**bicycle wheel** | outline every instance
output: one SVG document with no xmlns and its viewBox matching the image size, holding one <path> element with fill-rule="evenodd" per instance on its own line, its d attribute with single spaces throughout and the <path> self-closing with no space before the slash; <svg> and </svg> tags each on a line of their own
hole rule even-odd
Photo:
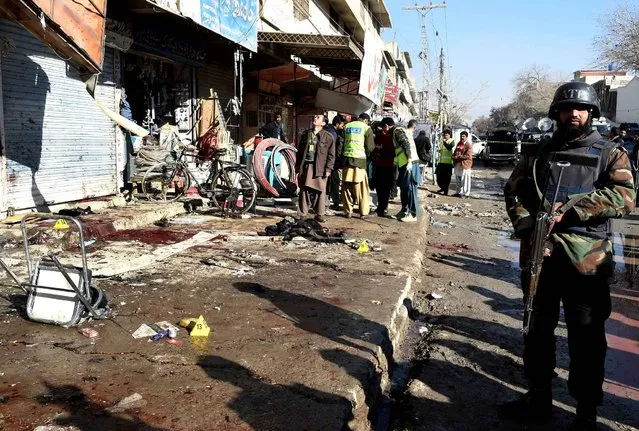
<svg viewBox="0 0 639 431">
<path fill-rule="evenodd" d="M 224 211 L 230 214 L 242 214 L 247 212 L 254 204 L 257 192 L 257 186 L 253 178 L 248 171 L 239 167 L 232 167 L 220 170 L 214 177 L 211 182 L 211 190 L 212 192 L 211 201 L 215 207 Z"/>
<path fill-rule="evenodd" d="M 148 169 L 143 178 L 142 183 L 143 192 L 148 200 L 154 202 L 171 202 L 176 200 L 183 196 L 190 186 L 190 177 L 188 172 L 180 164 L 161 162 Z"/>
</svg>

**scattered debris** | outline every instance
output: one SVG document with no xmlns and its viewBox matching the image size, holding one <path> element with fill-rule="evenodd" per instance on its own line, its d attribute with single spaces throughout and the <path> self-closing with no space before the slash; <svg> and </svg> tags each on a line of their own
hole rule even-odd
<svg viewBox="0 0 639 431">
<path fill-rule="evenodd" d="M 96 240 L 95 239 L 92 239 L 85 241 L 84 244 L 85 247 L 88 247 L 96 243 Z"/>
<path fill-rule="evenodd" d="M 163 330 L 165 330 L 169 331 L 169 337 L 171 338 L 175 338 L 179 329 L 178 327 L 167 321 L 159 321 L 161 322 L 157 322 L 154 324 Z M 175 335 L 171 337 L 172 332 Z"/>
<path fill-rule="evenodd" d="M 487 212 L 475 213 L 475 216 L 478 217 L 498 217 L 502 215 L 501 212 L 495 211 L 489 211 Z"/>
<path fill-rule="evenodd" d="M 467 244 L 459 243 L 457 244 L 453 244 L 453 247 L 460 249 L 469 250 L 470 248 Z"/>
<path fill-rule="evenodd" d="M 157 341 L 164 338 L 169 338 L 169 331 L 167 330 L 161 330 L 151 337 L 152 342 L 153 341 Z"/>
<path fill-rule="evenodd" d="M 451 228 L 455 226 L 455 223 L 451 222 L 444 222 L 436 221 L 435 219 L 431 219 L 431 226 L 434 228 Z"/>
<path fill-rule="evenodd" d="M 201 262 L 207 265 L 211 266 L 215 266 L 235 272 L 242 271 L 248 271 L 246 272 L 253 270 L 250 267 L 234 265 L 224 261 L 224 257 L 214 257 L 210 258 L 206 258 L 201 260 Z"/>
<path fill-rule="evenodd" d="M 27 239 L 28 244 L 31 245 L 45 244 L 48 240 L 48 236 L 43 232 L 39 231 Z"/>
<path fill-rule="evenodd" d="M 425 326 L 420 326 L 418 330 L 420 335 L 424 335 L 428 333 L 429 331 L 429 329 Z"/>
<path fill-rule="evenodd" d="M 187 213 L 192 213 L 198 211 L 198 208 L 202 207 L 204 204 L 203 200 L 199 198 L 190 198 L 192 199 L 188 199 L 183 202 L 184 208 Z"/>
<path fill-rule="evenodd" d="M 169 344 L 176 345 L 182 345 L 185 343 L 182 341 L 170 338 L 165 341 Z"/>
<path fill-rule="evenodd" d="M 382 303 L 381 301 L 377 300 L 372 300 L 371 302 L 375 305 L 381 305 Z"/>
<path fill-rule="evenodd" d="M 146 324 L 141 324 L 132 335 L 135 339 L 146 338 L 152 337 L 153 336 L 157 334 L 157 331 L 156 331 L 148 325 Z"/>
<path fill-rule="evenodd" d="M 78 331 L 78 332 L 83 335 L 91 339 L 96 338 L 100 335 L 99 334 L 97 330 L 90 328 L 83 328 Z"/>
<path fill-rule="evenodd" d="M 260 235 L 271 236 L 282 236 L 284 241 L 289 241 L 296 237 L 303 237 L 323 242 L 336 242 L 343 243 L 346 238 L 345 232 L 338 232 L 333 234 L 326 228 L 313 219 L 304 220 L 295 218 L 290 216 L 286 216 L 275 225 L 270 225 L 266 227 L 264 233 L 257 233 Z"/>
<path fill-rule="evenodd" d="M 181 217 L 170 220 L 172 221 L 169 222 L 173 224 L 183 225 L 200 224 L 205 223 L 206 219 L 202 217 Z"/>
<path fill-rule="evenodd" d="M 35 427 L 33 431 L 81 431 L 81 429 L 77 427 L 73 426 L 66 426 L 46 425 Z"/>
<path fill-rule="evenodd" d="M 434 292 L 429 294 L 428 293 L 427 298 L 430 300 L 435 300 L 443 298 L 443 295 Z"/>
<path fill-rule="evenodd" d="M 170 223 L 168 219 L 166 217 L 162 217 L 161 219 L 156 221 L 153 223 L 155 226 L 162 227 L 168 227 Z"/>
<path fill-rule="evenodd" d="M 57 212 L 58 215 L 63 215 L 73 217 L 77 217 L 83 215 L 97 214 L 90 208 L 92 207 L 88 206 L 86 208 L 82 208 L 78 207 L 71 209 L 63 209 Z"/>
<path fill-rule="evenodd" d="M 178 325 L 181 327 L 185 328 L 190 331 L 195 325 L 195 322 L 199 319 L 194 317 L 195 318 L 186 318 L 181 320 Z"/>
<path fill-rule="evenodd" d="M 138 409 L 146 405 L 146 401 L 139 393 L 135 393 L 126 397 L 119 401 L 116 405 L 106 409 L 109 413 L 119 413 L 124 412 L 128 410 Z"/>
</svg>

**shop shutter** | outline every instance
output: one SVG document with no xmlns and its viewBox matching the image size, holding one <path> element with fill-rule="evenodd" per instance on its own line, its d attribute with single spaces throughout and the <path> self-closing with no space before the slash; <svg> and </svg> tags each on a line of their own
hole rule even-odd
<svg viewBox="0 0 639 431">
<path fill-rule="evenodd" d="M 228 62 L 225 64 L 208 65 L 205 67 L 197 69 L 197 96 L 201 98 L 209 97 L 210 93 L 209 89 L 214 89 L 220 100 L 220 104 L 224 113 L 224 117 L 228 122 L 230 112 L 227 108 L 228 103 L 234 96 L 234 68 L 233 59 L 232 55 L 228 57 Z M 238 141 L 238 132 L 237 128 L 229 127 L 232 137 L 237 144 Z"/>
<path fill-rule="evenodd" d="M 7 206 L 19 209 L 35 207 L 46 209 L 48 205 L 116 193 L 115 126 L 101 111 L 87 92 L 77 70 L 20 26 L 6 20 L 0 20 L 0 37 L 10 42 L 6 55 L 2 57 L 2 87 L 6 146 L 7 192 Z M 116 89 L 114 81 L 114 57 L 112 49 L 106 48 L 103 69 L 96 91 L 96 98 L 115 111 Z"/>
</svg>

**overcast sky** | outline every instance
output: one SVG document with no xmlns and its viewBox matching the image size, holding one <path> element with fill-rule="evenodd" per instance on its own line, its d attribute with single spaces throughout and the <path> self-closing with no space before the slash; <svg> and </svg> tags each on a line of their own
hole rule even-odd
<svg viewBox="0 0 639 431">
<path fill-rule="evenodd" d="M 470 113 L 471 117 L 487 114 L 491 106 L 498 106 L 508 103 L 512 97 L 512 78 L 520 71 L 533 64 L 545 67 L 553 77 L 571 79 L 573 71 L 597 66 L 593 40 L 599 32 L 613 30 L 604 28 L 600 21 L 604 15 L 613 11 L 624 0 L 581 0 L 577 1 L 559 0 L 447 0 L 447 9 L 432 9 L 428 14 L 429 39 L 433 78 L 438 78 L 438 56 L 442 45 L 450 67 L 450 80 L 454 98 L 476 100 Z M 415 0 L 386 0 L 394 27 L 383 31 L 383 39 L 398 41 L 402 50 L 410 52 L 414 67 L 413 72 L 418 89 L 421 89 L 421 62 L 418 57 L 421 48 L 419 19 L 416 11 L 404 11 L 401 7 L 415 5 Z M 422 0 L 417 4 L 429 4 L 430 0 Z M 434 4 L 444 3 L 440 0 L 432 0 Z"/>
</svg>

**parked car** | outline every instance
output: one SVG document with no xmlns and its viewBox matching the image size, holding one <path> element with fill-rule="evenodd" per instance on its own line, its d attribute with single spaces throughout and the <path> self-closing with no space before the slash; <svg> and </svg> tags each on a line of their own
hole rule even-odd
<svg viewBox="0 0 639 431">
<path fill-rule="evenodd" d="M 474 134 L 471 134 L 471 142 L 473 150 L 473 158 L 482 158 L 486 145 L 486 141 L 483 139 Z"/>
<path fill-rule="evenodd" d="M 518 139 L 517 130 L 514 125 L 506 123 L 500 123 L 494 130 L 489 133 L 482 159 L 487 163 L 496 162 L 512 162 L 517 161 L 521 144 Z"/>
</svg>

